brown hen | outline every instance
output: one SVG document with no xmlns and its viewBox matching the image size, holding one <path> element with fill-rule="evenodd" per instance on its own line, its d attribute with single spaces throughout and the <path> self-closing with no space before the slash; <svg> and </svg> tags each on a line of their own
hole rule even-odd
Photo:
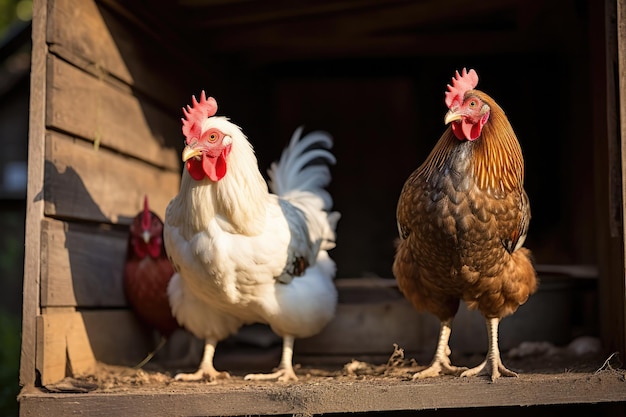
<svg viewBox="0 0 626 417">
<path fill-rule="evenodd" d="M 152 358 L 170 336 L 179 326 L 172 314 L 167 292 L 167 288 L 174 271 L 172 266 L 166 255 L 163 240 L 163 223 L 156 213 L 149 209 L 147 196 L 145 196 L 143 210 L 136 215 L 130 227 L 128 241 L 127 256 L 124 268 L 124 290 L 129 303 L 141 321 L 152 329 L 157 330 L 162 338 L 155 351 L 151 353 L 136 367 L 140 367 Z"/>
<path fill-rule="evenodd" d="M 451 125 L 443 134 L 423 164 L 409 176 L 402 189 L 397 208 L 397 217 L 400 239 L 393 265 L 393 273 L 402 292 L 416 309 L 428 311 L 438 317 L 441 322 L 440 336 L 431 366 L 413 375 L 413 379 L 448 374 L 465 376 L 490 375 L 492 382 L 501 376 L 518 376 L 502 364 L 498 343 L 498 325 L 502 318 L 515 312 L 537 288 L 537 280 L 529 249 L 522 248 L 531 218 L 528 197 L 523 187 L 524 163 L 521 149 L 515 134 L 503 110 L 489 95 L 475 89 L 479 78 L 474 70 L 464 71 L 453 78 L 445 99 L 449 109 L 444 122 Z M 470 309 L 478 309 L 486 319 L 489 341 L 486 359 L 476 367 L 469 369 L 451 365 L 449 342 L 452 321 L 463 299 Z"/>
</svg>

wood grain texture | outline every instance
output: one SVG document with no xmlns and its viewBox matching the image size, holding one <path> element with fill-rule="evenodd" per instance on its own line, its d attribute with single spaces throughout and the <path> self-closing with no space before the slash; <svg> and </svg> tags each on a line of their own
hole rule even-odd
<svg viewBox="0 0 626 417">
<path fill-rule="evenodd" d="M 44 145 L 45 129 L 45 107 L 46 75 L 45 66 L 47 49 L 45 35 L 45 29 L 47 18 L 47 5 L 45 0 L 33 3 L 32 32 L 31 74 L 28 158 L 28 182 L 26 204 L 25 244 L 24 253 L 24 272 L 22 322 L 22 336 L 19 383 L 23 386 L 31 386 L 35 384 L 36 378 L 35 368 L 37 347 L 37 327 L 36 318 L 39 313 L 39 300 L 40 252 L 41 220 L 43 216 L 43 199 L 41 194 L 43 187 L 45 149 Z"/>
<path fill-rule="evenodd" d="M 127 244 L 127 232 L 108 228 L 97 225 L 67 223 L 46 218 L 42 225 L 42 240 L 41 307 L 58 307 L 67 306 L 85 308 L 126 307 L 127 303 L 123 288 L 123 270 Z"/>
<path fill-rule="evenodd" d="M 36 368 L 41 376 L 42 385 L 53 384 L 68 376 L 77 378 L 94 372 L 96 361 L 113 365 L 133 366 L 140 362 L 156 345 L 151 332 L 138 322 L 133 312 L 128 310 L 91 310 L 79 312 L 71 308 L 48 308 L 37 320 L 38 331 L 37 360 Z"/>
<path fill-rule="evenodd" d="M 144 195 L 148 194 L 151 208 L 162 218 L 168 203 L 178 190 L 181 175 L 175 172 L 162 170 L 134 159 L 124 157 L 104 149 L 97 149 L 90 143 L 52 132 L 46 135 L 46 152 L 44 193 L 45 201 L 45 215 L 55 217 L 109 223 L 130 224 L 131 219 L 142 209 Z"/>
<path fill-rule="evenodd" d="M 174 38 L 175 31 L 164 28 L 156 28 L 148 22 L 130 15 L 116 1 L 72 0 L 50 0 L 51 8 L 47 34 L 50 44 L 50 52 L 80 68 L 125 90 L 134 90 L 156 102 L 169 113 L 177 116 L 182 116 L 181 107 L 186 104 L 191 93 L 197 89 L 197 79 L 210 80 L 214 79 L 202 66 L 198 66 L 185 48 L 186 42 Z"/>
<path fill-rule="evenodd" d="M 83 137 L 93 142 L 95 146 L 103 146 L 147 161 L 157 166 L 178 172 L 181 166 L 180 159 L 180 152 L 182 145 L 181 123 L 179 117 L 179 112 L 170 114 L 165 113 L 146 100 L 119 89 L 101 79 L 94 77 L 59 59 L 49 56 L 48 65 L 47 118 L 46 122 L 49 127 L 67 132 L 72 135 Z M 167 144 L 168 140 L 180 144 L 179 149 Z"/>
<path fill-rule="evenodd" d="M 69 375 L 74 376 L 80 376 L 94 371 L 95 365 L 95 359 L 83 320 L 80 314 L 70 309 L 53 309 L 37 318 L 39 336 L 37 350 L 37 368 L 41 376 L 42 385 L 58 382 L 62 379 Z"/>
<path fill-rule="evenodd" d="M 594 148 L 593 156 L 595 201 L 598 264 L 600 278 L 598 282 L 599 312 L 600 318 L 599 322 L 603 345 L 607 350 L 620 352 L 620 356 L 626 355 L 626 330 L 624 323 L 624 253 L 622 185 L 621 158 L 621 137 L 618 124 L 619 116 L 617 112 L 619 95 L 618 86 L 615 82 L 618 76 L 614 71 L 618 68 L 615 17 L 617 2 L 590 2 L 590 28 L 591 60 L 599 64 L 591 67 L 590 81 L 592 94 L 591 99 L 593 126 Z"/>
<path fill-rule="evenodd" d="M 144 359 L 148 353 L 152 351 L 156 345 L 158 340 L 153 332 L 138 321 L 136 315 L 130 310 L 114 310 L 101 309 L 81 311 L 81 317 L 85 326 L 86 335 L 94 355 L 97 361 L 113 365 L 134 366 Z"/>
<path fill-rule="evenodd" d="M 569 373 L 554 375 L 526 374 L 516 378 L 502 379 L 492 385 L 481 379 L 441 378 L 419 381 L 404 381 L 393 379 L 339 382 L 325 378 L 307 383 L 279 384 L 253 383 L 232 385 L 224 384 L 169 384 L 157 389 L 143 388 L 139 386 L 101 393 L 77 394 L 47 394 L 32 390 L 21 395 L 20 408 L 22 417 L 46 415 L 79 415 L 102 416 L 123 415 L 144 416 L 165 415 L 188 416 L 253 415 L 308 415 L 378 411 L 462 409 L 462 415 L 484 415 L 484 410 L 475 414 L 470 412 L 475 407 L 531 406 L 578 403 L 582 400 L 591 403 L 606 403 L 626 400 L 626 392 L 619 374 L 606 372 L 596 375 L 585 373 Z"/>
<path fill-rule="evenodd" d="M 619 209 L 622 226 L 621 233 L 622 242 L 626 233 L 626 223 L 624 220 L 624 213 L 626 213 L 626 166 L 624 162 L 626 159 L 626 0 L 619 0 L 617 3 L 617 40 L 618 77 L 616 77 L 618 84 L 616 89 L 618 96 L 618 100 L 620 135 L 621 148 L 620 157 L 621 164 L 615 164 L 621 167 L 621 187 L 622 185 L 621 206 Z M 615 281 L 614 302 L 618 313 L 615 318 L 617 329 L 619 344 L 617 345 L 622 355 L 626 355 L 626 275 L 621 274 L 620 279 Z M 626 258 L 626 251 L 621 257 L 621 266 L 623 266 Z"/>
<path fill-rule="evenodd" d="M 171 98 L 180 96 L 175 77 L 171 83 L 163 83 L 164 68 L 171 63 L 163 60 L 162 46 L 144 36 L 135 27 L 120 20 L 119 16 L 113 15 L 93 0 L 51 0 L 51 5 L 47 35 L 52 51 L 65 51 L 64 57 L 93 71 L 108 73 L 129 85 L 134 85 L 145 92 L 150 92 L 164 103 L 169 102 Z"/>
</svg>

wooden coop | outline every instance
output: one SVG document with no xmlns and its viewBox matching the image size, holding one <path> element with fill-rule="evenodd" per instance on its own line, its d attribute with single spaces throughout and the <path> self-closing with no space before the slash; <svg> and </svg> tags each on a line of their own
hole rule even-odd
<svg viewBox="0 0 626 417">
<path fill-rule="evenodd" d="M 513 414 L 550 412 L 561 406 L 590 411 L 597 415 L 626 415 L 626 384 L 620 361 L 626 361 L 626 301 L 624 265 L 624 154 L 626 135 L 626 0 L 498 0 L 492 1 L 418 0 L 230 1 L 208 0 L 34 0 L 22 347 L 20 415 L 232 415 L 357 413 L 420 410 L 426 413 L 464 408 L 482 413 L 504 409 Z M 520 378 L 502 378 L 492 385 L 483 379 L 434 378 L 420 383 L 399 377 L 308 376 L 295 384 L 258 383 L 202 384 L 143 381 L 132 368 L 151 349 L 154 336 L 139 323 L 123 297 L 122 274 L 128 227 L 147 193 L 152 208 L 161 216 L 180 185 L 181 109 L 203 90 L 217 99 L 220 113 L 242 127 L 255 149 L 263 173 L 280 152 L 295 128 L 322 129 L 332 133 L 337 160 L 330 189 L 341 218 L 337 246 L 330 254 L 337 260 L 340 301 L 336 318 L 319 336 L 296 342 L 295 357 L 305 374 L 309 365 L 340 371 L 352 360 L 385 365 L 396 344 L 420 363 L 431 359 L 438 329 L 433 317 L 415 312 L 396 289 L 391 271 L 396 236 L 395 207 L 404 180 L 422 162 L 444 129 L 444 90 L 456 69 L 476 67 L 481 79 L 478 87 L 495 97 L 508 114 L 522 145 L 526 162 L 526 186 L 534 213 L 526 246 L 533 251 L 541 279 L 540 291 L 501 326 L 501 347 L 505 352 L 525 341 L 548 342 L 561 349 L 577 337 L 595 337 L 603 343 L 599 362 L 583 363 L 558 354 L 544 364 L 520 360 Z M 483 320 L 461 310 L 455 324 L 450 347 L 459 354 L 480 355 L 487 349 Z M 218 365 L 245 368 L 278 361 L 274 344 L 268 359 L 267 349 L 244 350 L 236 340 L 218 352 Z M 75 385 L 104 365 L 135 375 L 128 384 L 85 386 Z M 273 342 L 262 328 L 252 336 Z"/>
</svg>

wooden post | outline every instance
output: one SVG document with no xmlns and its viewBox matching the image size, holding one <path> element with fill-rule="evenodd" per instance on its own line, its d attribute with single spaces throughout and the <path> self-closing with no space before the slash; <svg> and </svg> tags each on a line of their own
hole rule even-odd
<svg viewBox="0 0 626 417">
<path fill-rule="evenodd" d="M 593 122 L 594 160 L 597 234 L 599 277 L 599 298 L 600 332 L 604 347 L 608 353 L 618 351 L 623 359 L 625 350 L 624 341 L 624 240 L 623 217 L 624 207 L 622 171 L 624 146 L 619 129 L 617 70 L 617 43 L 616 22 L 617 4 L 621 3 L 623 9 L 624 0 L 606 0 L 602 2 L 590 2 L 590 56 L 592 64 L 590 76 L 592 93 L 592 100 L 590 106 Z"/>
<path fill-rule="evenodd" d="M 37 318 L 40 314 L 39 286 L 40 270 L 40 255 L 41 223 L 43 216 L 43 181 L 45 136 L 46 86 L 46 61 L 47 49 L 46 38 L 47 10 L 48 2 L 44 0 L 34 0 L 33 4 L 32 27 L 32 45 L 29 134 L 28 163 L 28 178 L 25 238 L 25 250 L 22 339 L 20 367 L 20 386 L 34 386 L 36 378 L 35 365 L 37 338 Z"/>
<path fill-rule="evenodd" d="M 617 94 L 616 101 L 620 110 L 618 122 L 621 147 L 621 173 L 622 195 L 622 209 L 621 213 L 622 225 L 622 246 L 626 249 L 623 239 L 626 234 L 626 222 L 624 222 L 624 216 L 626 212 L 626 118 L 626 0 L 618 0 L 616 13 L 617 45 L 618 88 L 614 90 Z M 616 331 L 622 335 L 616 339 L 618 351 L 620 351 L 622 360 L 626 359 L 626 276 L 623 267 L 623 260 L 626 259 L 625 253 L 622 259 L 622 269 L 620 279 L 616 280 L 615 285 L 615 294 L 614 299 L 616 315 Z"/>
</svg>

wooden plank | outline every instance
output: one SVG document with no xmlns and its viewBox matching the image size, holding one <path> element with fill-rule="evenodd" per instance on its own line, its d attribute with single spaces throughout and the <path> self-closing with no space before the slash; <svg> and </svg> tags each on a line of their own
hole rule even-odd
<svg viewBox="0 0 626 417">
<path fill-rule="evenodd" d="M 267 28 L 271 33 L 277 28 L 289 27 L 292 31 L 313 32 L 315 23 L 327 31 L 335 31 L 339 33 L 379 33 L 387 31 L 397 31 L 407 27 L 414 28 L 423 25 L 435 25 L 444 22 L 452 22 L 487 14 L 494 14 L 505 10 L 516 11 L 520 4 L 518 0 L 490 0 L 475 4 L 457 0 L 442 2 L 435 0 L 415 2 L 382 2 L 378 0 L 370 1 L 359 0 L 351 1 L 333 1 L 289 4 L 268 2 L 200 2 L 184 4 L 177 8 L 183 12 L 184 22 L 196 28 L 207 30 L 245 31 L 248 27 Z M 341 18 L 342 25 L 331 25 L 331 20 Z"/>
<path fill-rule="evenodd" d="M 260 7 L 246 4 L 210 5 L 183 10 L 181 21 L 197 22 L 190 27 L 203 28 L 212 34 L 208 38 L 214 52 L 226 54 L 238 53 L 261 62 L 358 57 L 413 57 L 423 55 L 487 54 L 496 51 L 527 51 L 531 48 L 546 48 L 554 42 L 559 42 L 559 38 L 542 35 L 533 36 L 534 32 L 528 30 L 526 21 L 520 22 L 519 14 L 529 21 L 536 19 L 533 15 L 545 11 L 546 7 L 537 4 L 520 11 L 521 4 L 515 0 L 482 2 L 478 4 L 449 0 L 444 4 L 434 1 L 388 3 L 346 2 L 331 2 L 277 7 L 269 3 Z M 500 26 L 497 32 L 486 30 L 481 32 L 474 26 L 469 31 L 463 22 L 471 17 L 500 19 Z M 431 29 L 437 25 L 447 24 L 448 30 L 444 33 Z M 457 42 L 460 37 L 465 42 Z"/>
<path fill-rule="evenodd" d="M 42 228 L 42 240 L 41 307 L 65 306 L 94 308 L 99 307 L 127 307 L 123 286 L 123 270 L 127 244 L 127 232 L 108 228 L 97 225 L 84 225 L 73 223 L 67 223 L 50 219 L 45 219 Z"/>
<path fill-rule="evenodd" d="M 23 296 L 22 325 L 22 337 L 19 381 L 22 386 L 33 386 L 36 380 L 35 364 L 36 360 L 37 330 L 36 318 L 39 313 L 39 295 L 41 218 L 43 218 L 43 199 L 40 192 L 43 188 L 44 168 L 45 106 L 46 76 L 46 56 L 47 48 L 45 36 L 45 30 L 47 15 L 47 4 L 45 0 L 34 0 L 33 5 L 32 31 L 31 76 L 29 122 L 28 167 L 28 184 L 26 202 L 26 215 L 25 234 Z"/>
<path fill-rule="evenodd" d="M 70 376 L 80 376 L 94 371 L 96 363 L 81 315 L 71 309 L 52 309 L 37 318 L 38 330 L 37 367 L 43 385 L 57 382 L 69 375 L 67 370 L 71 370 Z"/>
<path fill-rule="evenodd" d="M 51 46 L 60 45 L 70 52 L 86 58 L 97 67 L 113 74 L 132 85 L 133 76 L 122 55 L 118 45 L 118 40 L 113 37 L 95 1 L 89 0 L 85 1 L 77 0 L 52 0 L 50 4 L 47 32 L 47 39 Z"/>
<path fill-rule="evenodd" d="M 65 62 L 51 56 L 48 59 L 49 79 L 47 97 L 47 126 L 93 141 L 95 146 L 102 146 L 111 148 L 173 171 L 179 171 L 182 142 L 181 124 L 178 112 L 170 115 L 163 112 L 146 100 L 116 88 L 100 79 L 94 77 Z"/>
<path fill-rule="evenodd" d="M 47 315 L 41 315 L 37 317 L 37 353 L 36 368 L 40 376 L 40 380 L 42 384 L 52 383 L 61 380 L 66 376 L 67 358 L 66 352 L 65 329 L 54 325 L 55 321 Z M 60 324 L 65 324 L 66 320 L 61 320 Z M 64 314 L 62 318 L 67 318 L 68 314 Z"/>
<path fill-rule="evenodd" d="M 590 77 L 592 97 L 593 137 L 600 139 L 594 141 L 595 193 L 599 275 L 598 287 L 600 324 L 603 346 L 610 351 L 619 351 L 621 356 L 626 355 L 626 337 L 623 319 L 624 309 L 624 243 L 622 219 L 623 210 L 622 193 L 621 150 L 622 144 L 619 135 L 616 92 L 618 87 L 615 82 L 618 75 L 614 73 L 617 66 L 616 33 L 615 21 L 616 5 L 614 1 L 607 0 L 603 2 L 590 2 L 590 60 L 599 64 L 592 66 Z"/>
<path fill-rule="evenodd" d="M 179 173 L 161 170 L 143 162 L 122 156 L 104 149 L 96 149 L 91 143 L 71 138 L 55 132 L 51 132 L 46 135 L 46 153 L 44 194 L 45 200 L 45 214 L 50 216 L 108 223 L 130 224 L 131 219 L 142 209 L 144 195 L 148 194 L 151 208 L 163 218 L 166 206 L 178 191 L 180 177 Z"/>
<path fill-rule="evenodd" d="M 176 49 L 167 47 L 168 41 L 158 30 L 153 29 L 149 35 L 136 29 L 138 25 L 122 19 L 93 0 L 53 0 L 51 5 L 48 29 L 48 37 L 51 52 L 88 71 L 105 76 L 109 74 L 113 77 L 155 99 L 167 109 L 178 114 L 188 98 L 190 80 L 188 75 L 201 73 L 201 68 L 195 68 L 179 51 L 175 57 Z M 185 45 L 180 41 L 178 50 Z"/>
<path fill-rule="evenodd" d="M 157 389 L 137 385 L 132 387 L 84 394 L 48 394 L 33 389 L 20 395 L 20 416 L 25 417 L 47 415 L 86 415 L 95 416 L 129 415 L 138 416 L 168 415 L 185 416 L 256 415 L 313 415 L 331 413 L 347 413 L 381 411 L 460 409 L 462 415 L 485 415 L 485 410 L 473 409 L 477 407 L 509 407 L 566 404 L 578 404 L 575 408 L 588 410 L 581 403 L 601 403 L 610 406 L 615 402 L 626 400 L 622 373 L 607 371 L 600 373 L 523 374 L 516 378 L 503 378 L 494 383 L 478 378 L 434 378 L 417 382 L 391 378 L 339 381 L 332 378 L 314 378 L 296 383 L 282 384 L 261 382 L 255 383 L 227 383 L 209 384 L 181 383 L 165 384 Z M 537 411 L 534 407 L 523 414 L 514 412 L 517 408 L 506 410 L 511 415 L 535 415 Z M 601 407 L 596 406 L 590 410 L 598 411 Z M 604 414 L 588 413 L 592 415 L 612 415 Z"/>
<path fill-rule="evenodd" d="M 88 334 L 83 314 L 74 314 L 71 321 L 66 335 L 67 347 L 67 356 L 69 364 L 69 371 L 72 376 L 79 377 L 93 374 L 96 367 L 96 360 Z"/>
<path fill-rule="evenodd" d="M 94 373 L 96 361 L 113 365 L 133 366 L 140 362 L 156 345 L 152 332 L 138 322 L 134 313 L 128 310 L 91 310 L 79 312 L 69 308 L 49 308 L 37 318 L 38 330 L 37 370 L 41 376 L 41 385 L 54 384 L 67 376 L 79 377 Z"/>
<path fill-rule="evenodd" d="M 129 310 L 86 310 L 81 312 L 81 317 L 83 321 L 87 337 L 95 358 L 99 362 L 113 365 L 134 366 L 144 359 L 148 353 L 152 351 L 156 345 L 156 340 L 152 331 L 140 323 L 134 313 Z"/>
<path fill-rule="evenodd" d="M 626 221 L 624 221 L 626 210 L 626 0 L 617 0 L 617 38 L 618 80 L 617 98 L 619 111 L 621 152 L 621 176 L 622 196 L 621 203 L 622 241 L 622 247 L 626 250 L 626 245 L 624 239 L 626 236 Z M 626 275 L 622 272 L 620 279 L 616 279 L 614 293 L 621 296 L 614 296 L 617 314 L 616 321 L 618 336 L 621 341 L 619 345 L 619 350 L 622 355 L 626 355 Z M 622 260 L 626 259 L 626 252 L 623 255 Z"/>
</svg>

